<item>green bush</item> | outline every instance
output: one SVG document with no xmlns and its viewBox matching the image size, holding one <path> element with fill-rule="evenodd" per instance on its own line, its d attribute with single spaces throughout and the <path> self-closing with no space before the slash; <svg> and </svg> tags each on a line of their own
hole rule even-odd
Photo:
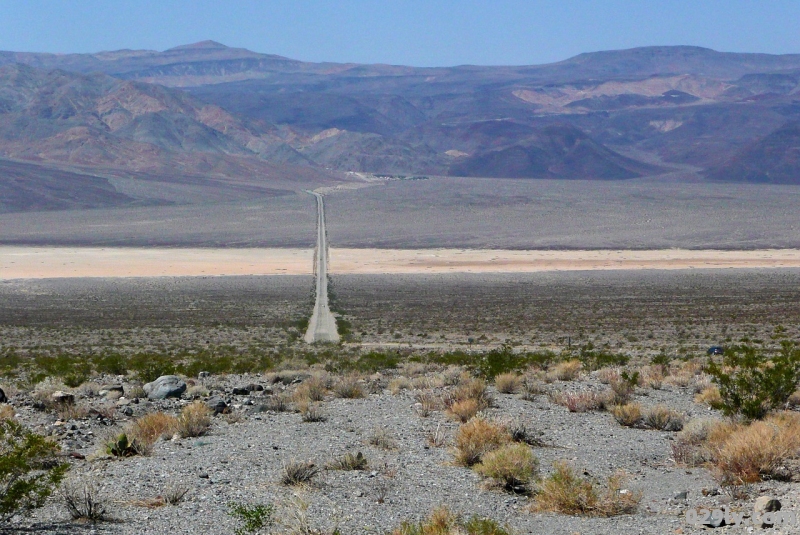
<svg viewBox="0 0 800 535">
<path fill-rule="evenodd" d="M 139 379 L 144 382 L 151 382 L 161 376 L 174 374 L 176 369 L 173 359 L 166 355 L 160 354 L 139 353 L 130 358 L 129 363 L 129 368 L 134 371 Z"/>
<path fill-rule="evenodd" d="M 719 388 L 722 401 L 721 408 L 726 415 L 741 415 L 748 419 L 761 419 L 771 410 L 785 404 L 800 383 L 800 349 L 790 342 L 783 342 L 780 353 L 768 359 L 763 357 L 756 349 L 750 346 L 738 346 L 725 349 L 721 364 L 709 357 L 707 371 Z"/>
<path fill-rule="evenodd" d="M 58 462 L 56 454 L 60 451 L 58 445 L 42 436 L 31 432 L 13 420 L 2 420 L 0 424 L 0 521 L 6 521 L 15 515 L 27 512 L 42 506 L 61 481 L 69 468 L 69 464 Z"/>
<path fill-rule="evenodd" d="M 240 521 L 243 524 L 234 530 L 235 535 L 246 535 L 256 533 L 263 529 L 270 528 L 274 525 L 274 506 L 270 504 L 256 504 L 252 505 L 233 502 L 229 504 L 228 515 Z"/>
</svg>

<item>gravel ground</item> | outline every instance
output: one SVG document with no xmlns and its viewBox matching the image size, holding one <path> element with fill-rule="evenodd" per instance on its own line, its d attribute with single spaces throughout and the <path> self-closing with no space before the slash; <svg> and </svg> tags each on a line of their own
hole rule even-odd
<svg viewBox="0 0 800 535">
<path fill-rule="evenodd" d="M 24 393 L 12 398 L 21 420 L 35 429 L 58 437 L 66 451 L 81 451 L 88 459 L 73 461 L 72 477 L 91 477 L 112 506 L 113 520 L 92 526 L 71 523 L 61 501 L 54 498 L 32 518 L 16 523 L 10 532 L 65 533 L 232 533 L 236 524 L 226 513 L 229 502 L 277 503 L 282 512 L 297 495 L 307 502 L 311 526 L 328 529 L 338 523 L 342 533 L 385 533 L 408 519 L 420 519 L 441 503 L 466 515 L 479 514 L 508 524 L 518 533 L 572 534 L 577 533 L 692 533 L 683 516 L 688 507 L 715 506 L 730 499 L 725 494 L 705 498 L 700 491 L 719 487 L 706 469 L 677 467 L 671 458 L 672 433 L 622 427 L 606 412 L 571 413 L 542 395 L 529 402 L 516 395 L 494 393 L 495 405 L 487 413 L 501 419 L 511 418 L 541 432 L 546 446 L 533 448 L 544 473 L 550 472 L 554 460 L 567 460 L 592 476 L 602 478 L 621 468 L 631 476 L 627 487 L 645 493 L 637 514 L 606 519 L 528 513 L 529 498 L 486 488 L 480 477 L 469 469 L 453 465 L 451 448 L 429 446 L 427 436 L 439 429 L 451 438 L 459 425 L 438 411 L 425 418 L 418 414 L 413 390 L 394 395 L 380 388 L 362 400 L 328 398 L 323 405 L 326 421 L 306 424 L 298 413 L 257 411 L 271 388 L 276 395 L 284 387 L 265 376 L 249 375 L 197 380 L 238 407 L 244 419 L 230 424 L 224 417 L 216 417 L 208 436 L 158 441 L 151 456 L 119 459 L 96 455 L 101 438 L 112 429 L 95 420 L 73 421 L 54 426 L 56 416 L 31 408 Z M 322 471 L 308 488 L 285 487 L 279 482 L 284 464 L 293 461 L 312 461 L 321 467 L 335 456 L 361 451 L 370 464 L 366 471 Z M 661 390 L 638 389 L 636 399 L 645 406 L 663 403 L 693 417 L 709 415 L 712 411 L 692 402 L 692 388 L 665 384 Z M 790 510 L 798 503 L 796 485 L 770 482 L 749 490 L 755 494 L 733 504 L 747 511 L 758 494 L 770 493 L 781 498 Z M 183 485 L 189 490 L 181 504 L 151 509 L 132 503 L 160 495 L 168 485 Z M 175 412 L 187 400 L 144 401 L 131 405 L 133 417 L 159 409 Z M 580 390 L 605 388 L 590 376 L 575 382 L 548 384 L 547 389 Z M 267 390 L 246 396 L 231 396 L 232 387 L 253 382 L 263 384 Z M 380 430 L 395 444 L 390 450 L 371 445 L 368 439 Z M 688 500 L 672 503 L 671 497 L 688 490 Z M 102 404 L 100 398 L 85 398 L 77 403 Z M 387 377 L 377 377 L 372 383 L 385 386 Z M 115 425 L 122 425 L 128 417 L 122 417 Z"/>
</svg>

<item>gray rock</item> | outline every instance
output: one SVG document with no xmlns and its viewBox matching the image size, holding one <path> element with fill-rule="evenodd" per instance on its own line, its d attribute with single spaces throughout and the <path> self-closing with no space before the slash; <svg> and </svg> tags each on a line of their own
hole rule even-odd
<svg viewBox="0 0 800 535">
<path fill-rule="evenodd" d="M 247 387 L 234 387 L 232 391 L 233 396 L 234 395 L 249 395 L 250 391 Z"/>
<path fill-rule="evenodd" d="M 160 377 L 154 381 L 143 386 L 144 391 L 147 393 L 148 398 L 154 400 L 163 399 L 171 397 L 180 397 L 186 390 L 187 386 L 185 382 L 175 375 L 168 375 Z"/>
<path fill-rule="evenodd" d="M 684 501 L 688 499 L 688 491 L 683 491 L 673 496 L 672 500 L 677 501 Z"/>
<path fill-rule="evenodd" d="M 223 399 L 219 397 L 211 397 L 206 403 L 209 408 L 213 410 L 215 415 L 223 413 L 227 407 L 227 403 Z"/>
<path fill-rule="evenodd" d="M 777 499 L 766 496 L 762 496 L 757 498 L 754 504 L 754 516 L 756 519 L 762 517 L 767 513 L 777 512 L 781 510 L 782 506 L 781 502 Z M 761 522 L 760 526 L 763 528 L 772 527 L 773 523 Z"/>
<path fill-rule="evenodd" d="M 51 399 L 54 403 L 59 404 L 70 405 L 74 404 L 75 398 L 73 394 L 61 391 L 56 391 L 51 395 Z"/>
<path fill-rule="evenodd" d="M 210 372 L 204 371 L 202 371 L 198 373 L 198 378 L 202 379 L 203 378 L 207 378 L 210 376 Z"/>
</svg>

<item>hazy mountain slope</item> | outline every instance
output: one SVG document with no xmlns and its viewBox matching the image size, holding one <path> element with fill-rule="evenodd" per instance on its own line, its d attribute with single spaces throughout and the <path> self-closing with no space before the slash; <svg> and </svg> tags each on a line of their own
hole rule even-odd
<svg viewBox="0 0 800 535">
<path fill-rule="evenodd" d="M 576 128 L 568 125 L 554 125 L 546 128 L 525 139 L 505 148 L 480 153 L 457 162 L 451 168 L 449 174 L 459 176 L 525 178 L 607 179 L 627 179 L 655 173 L 659 169 L 625 157 L 601 145 Z"/>
<path fill-rule="evenodd" d="M 717 180 L 745 182 L 800 185 L 800 122 L 790 122 L 758 141 L 743 149 L 736 154 L 726 163 L 710 170 L 708 174 L 709 178 Z"/>
<path fill-rule="evenodd" d="M 36 211 L 47 210 L 110 207 L 125 205 L 135 202 L 134 198 L 118 192 L 105 178 L 71 172 L 24 163 L 0 159 L 0 212 Z"/>
<path fill-rule="evenodd" d="M 264 183 L 276 181 L 295 190 L 307 183 L 324 183 L 333 180 L 323 172 L 306 167 L 286 167 L 282 162 L 307 160 L 285 144 L 275 127 L 262 123 L 243 121 L 218 107 L 200 102 L 183 92 L 149 84 L 120 80 L 101 74 L 86 75 L 61 71 L 45 71 L 21 65 L 0 67 L 0 155 L 21 160 L 64 163 L 92 168 L 107 168 L 149 173 L 165 176 L 178 174 L 203 175 L 233 179 L 247 178 Z M 261 153 L 270 155 L 272 162 L 261 158 Z"/>
</svg>

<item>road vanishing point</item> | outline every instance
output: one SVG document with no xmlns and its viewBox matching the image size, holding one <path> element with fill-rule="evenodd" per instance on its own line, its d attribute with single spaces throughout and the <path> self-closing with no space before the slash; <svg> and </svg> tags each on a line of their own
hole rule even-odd
<svg viewBox="0 0 800 535">
<path fill-rule="evenodd" d="M 316 289 L 315 306 L 304 337 L 305 342 L 309 343 L 320 342 L 340 342 L 335 318 L 329 308 L 327 282 L 328 249 L 326 232 L 323 195 L 315 192 L 308 192 L 315 196 L 317 204 L 317 242 L 315 251 L 314 270 L 316 278 Z"/>
</svg>

